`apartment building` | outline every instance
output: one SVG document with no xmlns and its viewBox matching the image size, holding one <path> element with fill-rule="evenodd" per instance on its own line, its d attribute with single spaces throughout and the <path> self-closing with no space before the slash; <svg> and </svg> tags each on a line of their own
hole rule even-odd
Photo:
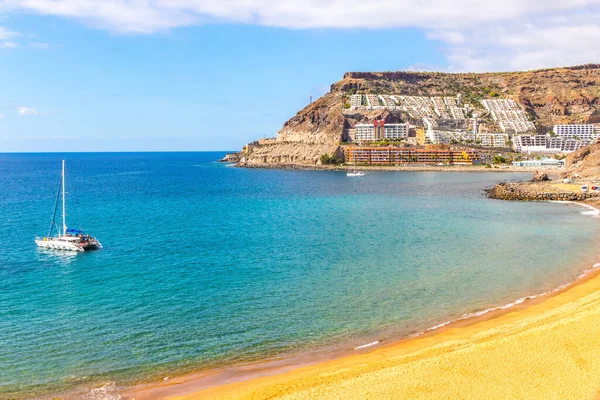
<svg viewBox="0 0 600 400">
<path fill-rule="evenodd" d="M 452 118 L 450 114 L 447 109 L 446 103 L 444 101 L 442 97 L 431 97 L 431 99 L 434 105 L 436 114 L 441 118 L 444 119 L 448 119 Z"/>
<path fill-rule="evenodd" d="M 476 138 L 473 132 L 457 131 L 449 131 L 433 129 L 428 129 L 426 134 L 428 138 L 430 143 L 437 144 L 467 143 L 470 142 L 475 143 Z"/>
<path fill-rule="evenodd" d="M 354 142 L 361 142 L 379 140 L 387 139 L 392 140 L 404 139 L 408 137 L 409 125 L 408 123 L 387 124 L 383 121 L 375 121 L 370 124 L 356 124 L 354 128 Z"/>
<path fill-rule="evenodd" d="M 477 140 L 481 146 L 488 147 L 507 147 L 509 139 L 508 134 L 500 133 L 481 133 L 477 135 Z"/>
<path fill-rule="evenodd" d="M 399 109 L 401 108 L 397 106 L 395 99 L 392 97 L 394 96 L 386 95 L 379 95 L 378 97 L 380 101 L 380 104 L 384 104 L 385 108 L 393 110 Z"/>
<path fill-rule="evenodd" d="M 365 97 L 366 97 L 367 105 L 368 108 L 379 109 L 381 109 L 386 108 L 380 104 L 378 96 L 373 94 L 366 94 Z"/>
<path fill-rule="evenodd" d="M 461 106 L 461 99 L 458 97 L 443 97 L 437 96 L 431 97 L 419 96 L 385 95 L 366 94 L 362 95 L 352 95 L 350 98 L 350 105 L 352 109 L 360 109 L 364 110 L 379 109 L 400 110 L 408 113 L 411 118 L 418 119 L 432 123 L 439 119 L 458 120 L 462 120 L 466 119 L 465 114 Z"/>
<path fill-rule="evenodd" d="M 515 151 L 525 153 L 545 153 L 549 154 L 564 153 L 569 153 L 577 150 L 590 144 L 591 141 L 578 140 L 555 136 L 555 137 L 548 135 L 517 135 L 513 137 L 513 147 Z"/>
<path fill-rule="evenodd" d="M 363 99 L 363 95 L 361 94 L 355 94 L 350 96 L 350 104 L 351 108 L 357 108 L 362 106 Z"/>
<path fill-rule="evenodd" d="M 498 99 L 492 100 L 488 99 L 482 101 L 485 108 L 489 111 L 493 118 L 498 124 L 503 132 L 510 132 L 521 133 L 535 130 L 535 125 L 528 119 L 527 115 L 513 99 Z"/>
<path fill-rule="evenodd" d="M 371 165 L 395 165 L 399 164 L 412 165 L 433 165 L 438 164 L 469 165 L 478 162 L 482 157 L 482 153 L 474 149 L 457 150 L 435 149 L 422 149 L 395 147 L 348 147 L 344 149 L 346 163 L 351 163 Z"/>
<path fill-rule="evenodd" d="M 570 139 L 578 138 L 581 140 L 585 140 L 592 141 L 599 137 L 600 137 L 600 132 L 595 131 L 595 126 L 591 124 L 565 124 L 561 125 L 555 125 L 553 128 L 553 132 L 559 137 Z"/>
</svg>

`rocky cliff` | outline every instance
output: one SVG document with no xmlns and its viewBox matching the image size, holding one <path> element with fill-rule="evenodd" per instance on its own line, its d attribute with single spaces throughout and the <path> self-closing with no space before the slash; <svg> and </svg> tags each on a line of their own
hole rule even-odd
<svg viewBox="0 0 600 400">
<path fill-rule="evenodd" d="M 352 111 L 345 109 L 350 95 L 356 93 L 395 94 L 422 96 L 455 96 L 460 93 L 465 101 L 477 108 L 481 108 L 481 100 L 488 98 L 512 98 L 522 106 L 541 132 L 546 132 L 556 123 L 573 123 L 600 122 L 600 64 L 519 72 L 485 73 L 395 72 L 350 72 L 345 74 L 343 79 L 333 84 L 329 93 L 301 110 L 281 127 L 276 140 L 260 145 L 252 146 L 243 158 L 242 164 L 283 163 L 316 164 L 323 153 L 339 152 L 338 144 L 345 139 L 345 132 L 359 122 L 370 122 L 375 119 L 382 119 L 389 123 L 405 121 L 408 117 L 402 113 L 384 110 L 370 111 Z"/>
<path fill-rule="evenodd" d="M 566 177 L 571 177 L 578 176 L 582 178 L 590 178 L 595 179 L 600 178 L 600 143 L 596 143 L 581 149 L 568 155 L 566 161 L 567 172 L 563 175 Z"/>
</svg>

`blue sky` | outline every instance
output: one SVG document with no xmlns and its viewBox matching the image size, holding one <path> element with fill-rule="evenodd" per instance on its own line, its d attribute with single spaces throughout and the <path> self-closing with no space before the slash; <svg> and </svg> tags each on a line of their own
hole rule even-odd
<svg viewBox="0 0 600 400">
<path fill-rule="evenodd" d="M 347 71 L 422 69 L 437 69 L 447 71 L 520 69 L 598 61 L 598 22 L 585 1 L 581 13 L 573 13 L 567 21 L 563 9 L 549 14 L 542 2 L 537 10 L 535 2 L 515 17 L 510 9 L 491 26 L 485 19 L 464 25 L 442 25 L 426 14 L 416 16 L 422 23 L 388 20 L 385 13 L 340 14 L 328 8 L 321 11 L 333 14 L 304 13 L 304 9 L 278 9 L 276 14 L 268 5 L 240 13 L 236 0 L 222 0 L 232 8 L 206 9 L 206 2 L 177 0 L 167 5 L 123 0 L 106 0 L 104 9 L 87 0 L 0 0 L 0 151 L 134 151 L 169 150 L 233 150 L 256 138 L 275 135 L 285 121 L 307 104 L 309 95 L 319 97 Z M 583 55 L 575 48 L 571 57 L 555 58 L 552 48 L 572 46 L 573 40 L 574 35 L 587 46 Z M 541 31 L 529 22 L 535 17 L 555 23 Z M 373 0 L 395 12 L 402 13 L 402 2 L 392 5 L 384 0 Z M 531 58 L 532 48 L 539 52 Z"/>
</svg>

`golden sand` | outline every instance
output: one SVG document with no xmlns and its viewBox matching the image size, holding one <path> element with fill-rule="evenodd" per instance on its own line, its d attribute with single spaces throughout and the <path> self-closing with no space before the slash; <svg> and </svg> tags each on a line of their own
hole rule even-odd
<svg viewBox="0 0 600 400">
<path fill-rule="evenodd" d="M 600 392 L 600 276 L 595 276 L 539 303 L 468 325 L 449 328 L 429 336 L 403 341 L 366 353 L 353 355 L 282 373 L 197 391 L 189 382 L 181 387 L 173 382 L 130 394 L 135 398 L 228 399 L 512 399 L 595 399 Z"/>
</svg>

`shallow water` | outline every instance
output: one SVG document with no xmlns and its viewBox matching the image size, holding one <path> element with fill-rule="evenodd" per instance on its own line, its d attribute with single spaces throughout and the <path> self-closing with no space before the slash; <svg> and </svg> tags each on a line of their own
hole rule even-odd
<svg viewBox="0 0 600 400">
<path fill-rule="evenodd" d="M 485 199 L 482 190 L 500 180 L 529 179 L 529 173 L 370 172 L 363 178 L 349 178 L 342 172 L 238 169 L 215 163 L 221 153 L 141 153 L 133 154 L 67 154 L 68 225 L 87 229 L 103 243 L 104 250 L 75 256 L 37 250 L 32 238 L 47 233 L 60 171 L 61 154 L 0 155 L 0 397 L 48 392 L 110 380 L 123 382 L 266 357 L 270 355 L 342 343 L 357 345 L 372 337 L 387 338 L 413 334 L 462 315 L 549 290 L 571 280 L 595 262 L 600 223 L 584 208 L 566 204 L 505 202 Z"/>
</svg>

